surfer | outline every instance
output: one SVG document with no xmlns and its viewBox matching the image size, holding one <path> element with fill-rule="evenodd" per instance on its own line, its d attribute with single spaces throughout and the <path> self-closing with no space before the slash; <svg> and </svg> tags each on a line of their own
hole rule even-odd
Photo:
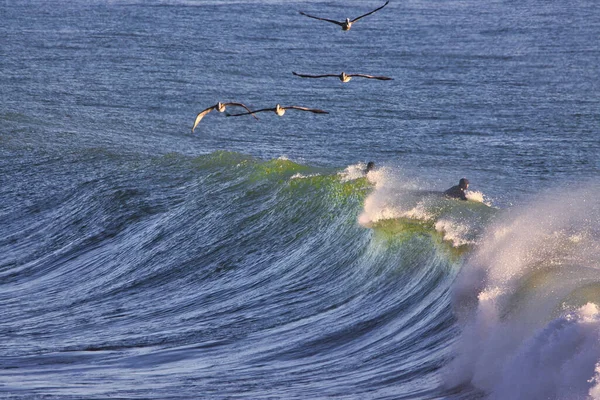
<svg viewBox="0 0 600 400">
<path fill-rule="evenodd" d="M 365 174 L 374 169 L 375 167 L 375 163 L 373 161 L 369 161 L 367 164 L 365 171 Z"/>
<path fill-rule="evenodd" d="M 466 193 L 465 195 L 465 190 L 467 190 L 469 185 L 469 181 L 465 178 L 461 178 L 458 185 L 452 187 L 445 191 L 444 193 L 447 197 L 464 200 L 467 200 Z"/>
</svg>

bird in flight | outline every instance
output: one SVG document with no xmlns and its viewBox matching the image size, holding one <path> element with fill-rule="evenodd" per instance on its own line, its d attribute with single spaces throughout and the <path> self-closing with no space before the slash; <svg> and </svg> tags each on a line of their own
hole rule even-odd
<svg viewBox="0 0 600 400">
<path fill-rule="evenodd" d="M 293 75 L 305 78 L 316 78 L 333 77 L 337 77 L 341 81 L 345 83 L 349 81 L 354 77 L 359 77 L 371 79 L 384 80 L 392 80 L 394 79 L 389 77 L 383 76 L 377 76 L 362 74 L 347 74 L 343 72 L 339 74 L 328 74 L 316 75 L 300 74 L 292 71 Z"/>
<path fill-rule="evenodd" d="M 288 109 L 293 109 L 303 111 L 308 111 L 313 113 L 322 114 L 329 114 L 329 112 L 323 110 L 304 107 L 296 106 L 289 106 L 283 107 L 278 104 L 273 108 L 268 108 L 256 110 L 252 111 L 248 110 L 249 112 L 238 114 L 229 114 L 226 116 L 238 116 L 251 114 L 261 112 L 265 112 L 269 111 L 274 112 L 279 116 L 283 116 Z"/>
<path fill-rule="evenodd" d="M 355 18 L 351 20 L 348 18 L 342 22 L 334 20 L 313 16 L 305 13 L 301 11 L 299 13 L 310 18 L 330 22 L 341 26 L 343 31 L 349 31 L 353 23 L 364 17 L 374 13 L 380 10 L 386 6 L 390 2 L 388 0 L 384 5 L 373 10 L 365 14 Z"/>
<path fill-rule="evenodd" d="M 234 102 L 230 102 L 224 103 L 219 102 L 211 107 L 209 107 L 197 114 L 194 124 L 192 128 L 192 134 L 199 123 L 203 118 L 206 115 L 210 112 L 215 109 L 220 112 L 224 112 L 227 106 L 235 106 L 242 107 L 248 111 L 249 113 L 253 115 L 255 119 L 259 120 L 251 111 L 247 106 L 241 103 Z"/>
</svg>

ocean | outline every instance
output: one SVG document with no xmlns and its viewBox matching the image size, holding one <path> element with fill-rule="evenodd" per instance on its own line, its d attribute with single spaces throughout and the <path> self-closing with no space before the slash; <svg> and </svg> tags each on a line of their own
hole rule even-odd
<svg viewBox="0 0 600 400">
<path fill-rule="evenodd" d="M 384 8 L 357 21 L 349 31 L 298 12 L 340 21 L 362 15 L 383 5 L 385 1 L 177 0 L 6 0 L 0 10 L 0 399 L 493 399 L 497 400 L 600 399 L 600 8 L 595 0 L 487 0 L 393 0 Z M 207 114 L 192 133 L 195 115 L 219 102 L 241 102 L 253 110 L 285 105 L 324 109 L 328 115 L 289 109 L 281 118 L 271 111 L 232 117 L 244 109 L 233 106 Z M 312 79 L 292 75 L 342 73 L 391 76 L 387 81 L 355 77 L 345 84 L 335 77 Z M 469 179 L 468 201 L 446 198 L 442 193 L 464 177 Z M 369 160 L 375 162 L 375 170 L 364 171 Z"/>
</svg>

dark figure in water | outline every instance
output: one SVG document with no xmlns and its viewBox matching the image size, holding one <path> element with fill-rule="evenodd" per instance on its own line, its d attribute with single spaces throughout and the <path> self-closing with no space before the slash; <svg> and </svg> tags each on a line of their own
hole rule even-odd
<svg viewBox="0 0 600 400">
<path fill-rule="evenodd" d="M 373 161 L 369 161 L 366 167 L 365 173 L 367 173 L 375 168 L 375 163 Z"/>
<path fill-rule="evenodd" d="M 452 198 L 464 200 L 468 200 L 465 194 L 465 190 L 467 190 L 469 185 L 469 181 L 465 178 L 460 179 L 460 180 L 458 185 L 452 187 L 444 192 L 445 195 Z"/>
</svg>

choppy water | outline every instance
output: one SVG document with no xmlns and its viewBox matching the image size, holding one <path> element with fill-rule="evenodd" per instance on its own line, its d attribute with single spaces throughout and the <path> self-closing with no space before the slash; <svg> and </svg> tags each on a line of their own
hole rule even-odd
<svg viewBox="0 0 600 400">
<path fill-rule="evenodd" d="M 357 16 L 377 6 L 379 2 L 181 1 L 62 1 L 55 3 L 28 1 L 0 5 L 0 271 L 0 398 L 107 398 L 398 399 L 600 399 L 600 202 L 600 46 L 600 10 L 594 1 L 558 2 L 395 1 L 344 32 L 335 25 L 300 16 L 299 11 L 335 19 Z M 240 101 L 255 109 L 281 104 L 323 108 L 327 116 L 289 111 L 282 117 L 261 112 L 259 121 L 211 112 L 191 135 L 195 113 L 219 101 Z M 394 81 L 299 79 L 290 73 L 336 73 L 343 72 L 393 76 Z M 465 175 L 471 182 L 468 202 L 445 199 L 439 194 Z M 364 175 L 366 161 L 374 160 L 379 168 Z"/>
</svg>

